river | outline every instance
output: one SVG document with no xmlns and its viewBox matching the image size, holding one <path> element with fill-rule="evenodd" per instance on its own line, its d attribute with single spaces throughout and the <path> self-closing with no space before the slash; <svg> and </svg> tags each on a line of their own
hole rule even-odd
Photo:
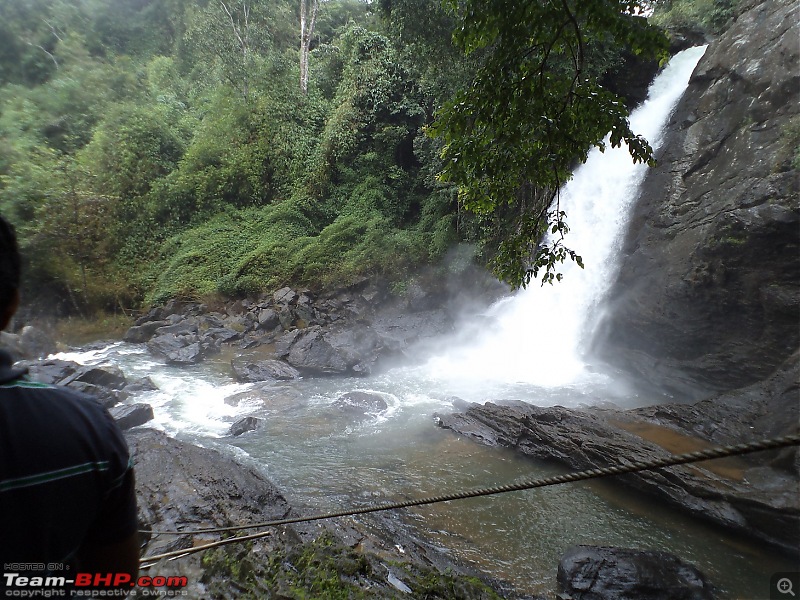
<svg viewBox="0 0 800 600">
<path fill-rule="evenodd" d="M 195 367 L 173 368 L 150 356 L 144 346 L 118 343 L 101 350 L 58 355 L 82 363 L 116 362 L 130 378 L 149 376 L 160 389 L 131 400 L 152 404 L 156 415 L 152 425 L 189 442 L 221 449 L 258 464 L 296 506 L 321 512 L 374 502 L 442 494 L 468 487 L 494 485 L 555 473 L 559 470 L 501 449 L 485 447 L 434 426 L 434 413 L 452 410 L 454 398 L 468 401 L 513 400 L 572 407 L 608 401 L 624 407 L 642 406 L 670 399 L 643 392 L 584 353 L 602 310 L 602 299 L 617 270 L 616 252 L 646 167 L 633 165 L 624 148 L 594 152 L 562 192 L 561 203 L 572 229 L 565 243 L 584 257 L 585 270 L 566 264 L 564 281 L 548 287 L 537 285 L 500 301 L 475 317 L 482 327 L 465 327 L 444 341 L 428 360 L 365 378 L 309 378 L 288 382 L 240 384 L 233 379 L 229 363 L 235 351 L 226 351 Z M 767 598 L 771 573 L 792 570 L 789 561 L 770 551 L 706 525 L 609 482 L 561 486 L 417 508 L 406 513 L 406 518 L 433 542 L 488 573 L 513 583 L 523 592 L 553 594 L 558 559 L 571 544 L 592 544 L 666 550 L 699 567 L 727 597 Z M 658 148 L 664 128 L 704 48 L 693 48 L 676 56 L 654 82 L 648 99 L 631 117 L 632 128 Z M 358 390 L 379 394 L 388 408 L 361 417 L 343 413 L 331 406 L 343 393 Z M 243 416 L 260 417 L 263 427 L 236 438 L 226 436 L 229 425 Z"/>
</svg>

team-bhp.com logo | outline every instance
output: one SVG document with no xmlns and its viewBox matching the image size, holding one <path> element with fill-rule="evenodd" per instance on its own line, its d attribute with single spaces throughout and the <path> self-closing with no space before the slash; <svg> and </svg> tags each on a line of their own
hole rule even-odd
<svg viewBox="0 0 800 600">
<path fill-rule="evenodd" d="M 33 598 L 67 597 L 67 589 L 71 597 L 80 596 L 92 597 L 137 596 L 169 596 L 184 595 L 184 589 L 189 584 L 186 576 L 140 576 L 134 580 L 129 573 L 93 573 L 79 572 L 70 577 L 57 575 L 41 576 L 31 576 L 16 572 L 7 572 L 2 574 L 6 597 Z"/>
</svg>

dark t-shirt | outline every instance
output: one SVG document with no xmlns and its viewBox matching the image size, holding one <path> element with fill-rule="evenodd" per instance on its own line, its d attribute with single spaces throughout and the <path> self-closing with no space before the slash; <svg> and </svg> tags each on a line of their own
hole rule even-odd
<svg viewBox="0 0 800 600">
<path fill-rule="evenodd" d="M 127 445 L 118 427 L 108 412 L 93 398 L 65 388 L 28 382 L 23 376 L 24 372 L 12 370 L 9 356 L 0 350 L 0 566 L 12 563 L 69 564 L 84 541 L 102 545 L 122 541 L 134 533 L 137 527 L 133 474 Z"/>
</svg>

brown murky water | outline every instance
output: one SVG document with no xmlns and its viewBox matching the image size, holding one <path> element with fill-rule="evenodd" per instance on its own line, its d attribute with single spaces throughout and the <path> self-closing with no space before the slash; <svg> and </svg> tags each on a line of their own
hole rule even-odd
<svg viewBox="0 0 800 600">
<path fill-rule="evenodd" d="M 657 445 L 674 454 L 689 453 L 708 449 L 715 446 L 711 443 L 696 437 L 687 435 L 669 428 L 650 423 L 609 419 L 610 423 Z M 702 468 L 727 479 L 734 481 L 744 481 L 744 471 L 750 466 L 742 460 L 735 457 L 717 459 L 696 464 Z M 702 472 L 695 467 L 689 466 L 695 470 L 702 476 Z"/>
</svg>

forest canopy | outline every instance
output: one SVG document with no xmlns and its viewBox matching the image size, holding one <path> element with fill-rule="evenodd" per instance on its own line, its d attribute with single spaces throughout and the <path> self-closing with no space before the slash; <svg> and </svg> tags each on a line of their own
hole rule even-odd
<svg viewBox="0 0 800 600">
<path fill-rule="evenodd" d="M 651 3 L 635 0 L 513 2 L 508 0 L 330 0 L 320 3 L 313 0 L 0 0 L 0 212 L 16 225 L 25 257 L 29 293 L 67 298 L 69 310 L 85 313 L 101 307 L 131 307 L 172 297 L 243 296 L 290 284 L 321 288 L 376 274 L 400 280 L 422 264 L 436 263 L 457 243 L 475 244 L 477 259 L 492 264 L 497 274 L 518 287 L 538 273 L 547 281 L 558 277 L 557 263 L 573 255 L 560 237 L 569 229 L 557 202 L 557 188 L 570 177 L 570 170 L 610 133 L 612 145 L 627 143 L 634 160 L 650 161 L 649 145 L 627 127 L 627 107 L 612 83 L 632 57 L 664 59 L 667 37 L 641 14 Z M 307 40 L 305 86 L 301 38 Z"/>
</svg>

